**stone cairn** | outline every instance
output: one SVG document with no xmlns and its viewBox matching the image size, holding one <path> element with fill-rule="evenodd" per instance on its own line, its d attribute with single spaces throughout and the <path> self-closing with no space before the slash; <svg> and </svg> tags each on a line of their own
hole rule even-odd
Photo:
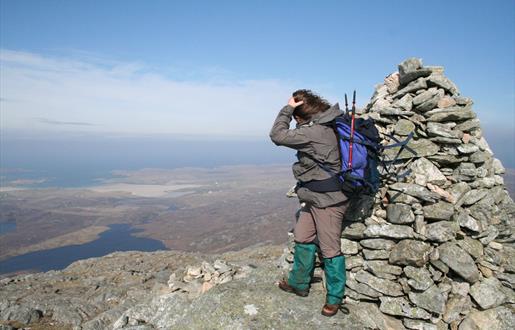
<svg viewBox="0 0 515 330">
<path fill-rule="evenodd" d="M 395 142 L 387 137 L 391 135 L 402 141 L 412 132 L 414 137 L 407 145 L 416 152 L 416 156 L 404 149 L 388 172 L 409 174 L 405 176 L 386 176 L 377 195 L 373 215 L 364 221 L 347 225 L 342 233 L 341 246 L 346 259 L 347 278 L 346 301 L 352 303 L 376 301 L 382 313 L 401 319 L 407 329 L 486 329 L 498 319 L 511 320 L 508 324 L 514 323 L 515 283 L 515 205 L 505 188 L 502 176 L 505 170 L 499 160 L 495 158 L 482 134 L 480 123 L 472 109 L 473 101 L 469 98 L 461 96 L 455 84 L 445 76 L 443 67 L 423 66 L 420 59 L 411 58 L 399 64 L 398 71 L 385 78 L 384 83 L 377 85 L 370 102 L 361 112 L 359 116 L 373 118 L 386 146 Z M 392 160 L 400 148 L 391 148 L 384 153 L 384 160 Z M 291 234 L 290 243 L 282 260 L 291 262 L 293 247 Z"/>
</svg>

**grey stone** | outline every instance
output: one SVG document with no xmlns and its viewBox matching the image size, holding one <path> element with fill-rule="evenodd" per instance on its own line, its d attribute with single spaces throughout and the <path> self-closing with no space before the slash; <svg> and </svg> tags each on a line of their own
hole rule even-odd
<svg viewBox="0 0 515 330">
<path fill-rule="evenodd" d="M 450 221 L 440 221 L 428 224 L 426 227 L 426 236 L 428 240 L 438 242 L 445 242 L 454 239 L 459 229 L 459 225 L 457 223 Z"/>
<path fill-rule="evenodd" d="M 483 229 L 484 231 L 490 222 L 494 217 L 493 207 L 496 205 L 489 204 L 491 205 L 480 203 L 476 203 L 468 208 L 468 210 L 473 218 L 480 222 Z M 487 198 L 483 198 L 482 202 Z"/>
<path fill-rule="evenodd" d="M 426 290 L 434 284 L 433 280 L 432 280 L 430 272 L 424 267 L 419 267 L 405 266 L 403 272 L 404 270 L 405 275 L 409 278 L 408 283 L 413 289 L 417 290 L 422 291 Z"/>
<path fill-rule="evenodd" d="M 403 272 L 402 268 L 397 266 L 391 265 L 386 261 L 380 260 L 369 260 L 365 262 L 364 266 L 365 270 L 370 270 L 373 274 L 377 275 L 379 273 L 385 273 L 395 275 L 399 275 Z"/>
<path fill-rule="evenodd" d="M 431 136 L 444 137 L 456 139 L 461 139 L 462 135 L 464 134 L 460 131 L 452 130 L 447 126 L 443 124 L 434 122 L 429 122 L 426 127 L 428 135 Z M 458 142 L 461 143 L 461 140 Z"/>
<path fill-rule="evenodd" d="M 494 174 L 500 175 L 505 173 L 506 171 L 504 167 L 499 159 L 495 158 L 492 163 L 494 171 Z"/>
<path fill-rule="evenodd" d="M 464 237 L 464 239 L 462 240 L 458 240 L 457 242 L 459 246 L 463 249 L 475 259 L 477 259 L 481 257 L 484 253 L 483 244 L 478 240 L 468 237 Z"/>
<path fill-rule="evenodd" d="M 346 257 L 345 263 L 346 267 L 346 270 L 350 270 L 358 267 L 362 267 L 364 262 L 364 260 L 361 256 L 357 255 L 359 256 L 354 256 Z"/>
<path fill-rule="evenodd" d="M 342 232 L 342 237 L 345 238 L 352 239 L 350 240 L 356 239 L 360 239 L 364 238 L 364 232 L 366 228 L 366 227 L 363 223 L 359 222 L 356 222 L 349 225 L 350 226 L 345 226 L 344 230 Z"/>
<path fill-rule="evenodd" d="M 406 94 L 401 98 L 394 101 L 393 106 L 400 108 L 405 111 L 411 111 L 413 106 L 412 102 L 413 100 L 413 98 L 410 94 Z"/>
<path fill-rule="evenodd" d="M 420 308 L 414 307 L 405 299 L 401 297 L 397 298 L 387 297 L 380 297 L 381 304 L 380 305 L 380 309 L 382 312 L 390 315 L 406 317 L 416 319 L 425 319 L 427 320 L 431 318 L 431 315 L 425 310 Z"/>
<path fill-rule="evenodd" d="M 426 232 L 426 225 L 427 225 L 424 219 L 423 215 L 417 215 L 415 219 L 415 223 L 414 226 L 416 233 L 421 234 L 419 235 L 425 236 Z"/>
<path fill-rule="evenodd" d="M 474 188 L 485 188 L 489 189 L 494 187 L 496 185 L 496 181 L 494 177 L 486 177 L 477 180 L 471 183 L 471 187 Z"/>
<path fill-rule="evenodd" d="M 425 89 L 427 88 L 427 84 L 426 79 L 421 77 L 411 82 L 405 87 L 395 93 L 392 97 L 394 98 L 398 98 L 403 96 L 407 94 L 408 93 L 414 92 L 421 89 Z"/>
<path fill-rule="evenodd" d="M 462 163 L 468 160 L 468 157 L 465 156 L 459 157 L 453 155 L 447 154 L 438 154 L 436 155 L 428 156 L 428 160 L 429 159 L 438 163 L 441 165 L 451 165 L 451 166 Z"/>
<path fill-rule="evenodd" d="M 469 191 L 463 195 L 463 197 L 458 200 L 457 205 L 458 206 L 464 205 L 467 206 L 473 205 L 488 195 L 488 190 L 484 189 L 475 189 Z"/>
<path fill-rule="evenodd" d="M 405 60 L 398 65 L 399 75 L 404 75 L 408 73 L 413 72 L 417 70 L 422 68 L 422 60 L 419 58 L 412 57 Z"/>
<path fill-rule="evenodd" d="M 445 108 L 456 105 L 456 100 L 449 96 L 443 96 L 438 102 L 437 107 L 440 108 Z"/>
<path fill-rule="evenodd" d="M 491 154 L 487 152 L 478 151 L 469 156 L 470 161 L 473 163 L 479 164 L 485 162 L 491 158 Z"/>
<path fill-rule="evenodd" d="M 399 191 L 392 190 L 388 190 L 387 193 L 388 198 L 389 202 L 394 203 L 412 204 L 417 203 L 420 201 L 416 198 L 407 194 L 405 194 Z"/>
<path fill-rule="evenodd" d="M 403 294 L 401 285 L 395 282 L 389 280 L 376 277 L 366 271 L 360 271 L 356 273 L 355 278 L 358 282 L 365 284 L 371 287 L 371 288 L 388 296 L 402 296 Z"/>
<path fill-rule="evenodd" d="M 355 314 L 360 316 L 359 320 L 361 324 L 363 324 L 360 330 L 365 329 L 392 330 L 403 330 L 405 329 L 401 321 L 393 317 L 386 315 L 381 312 L 376 304 L 370 303 L 360 303 L 354 310 Z M 340 328 L 349 328 L 349 321 L 344 319 Z M 354 328 L 360 328 L 358 326 Z"/>
<path fill-rule="evenodd" d="M 0 311 L 0 320 L 9 321 L 17 321 L 23 324 L 28 324 L 34 322 L 36 322 L 40 319 L 42 315 L 41 311 L 26 306 L 18 305 L 8 306 L 5 310 Z"/>
<path fill-rule="evenodd" d="M 366 260 L 381 259 L 388 259 L 390 254 L 390 251 L 386 250 L 375 250 L 363 249 L 362 251 L 363 255 Z"/>
<path fill-rule="evenodd" d="M 412 240 L 402 240 L 392 249 L 390 254 L 389 261 L 391 264 L 398 265 L 409 265 L 413 266 L 420 267 L 427 263 L 429 259 L 429 255 L 431 251 L 431 246 L 428 244 L 420 241 Z"/>
<path fill-rule="evenodd" d="M 504 303 L 507 297 L 504 295 L 501 282 L 494 277 L 486 278 L 479 282 L 477 282 L 471 286 L 470 290 L 470 294 L 482 309 L 488 309 L 496 307 Z"/>
<path fill-rule="evenodd" d="M 475 144 L 481 149 L 479 150 L 485 151 L 491 155 L 493 155 L 493 153 L 487 142 L 484 137 L 480 137 L 482 138 L 476 140 L 472 139 L 471 141 Z"/>
<path fill-rule="evenodd" d="M 341 241 L 341 250 L 344 255 L 353 255 L 358 253 L 358 243 L 354 241 L 352 241 L 348 239 L 342 238 Z"/>
<path fill-rule="evenodd" d="M 401 85 L 404 85 L 412 81 L 421 77 L 425 77 L 429 76 L 432 72 L 431 70 L 423 68 L 414 71 L 408 72 L 404 74 L 400 74 L 399 81 Z"/>
<path fill-rule="evenodd" d="M 468 97 L 460 96 L 454 96 L 454 98 L 457 104 L 460 105 L 472 105 L 473 103 L 472 99 Z"/>
<path fill-rule="evenodd" d="M 437 107 L 438 104 L 440 99 L 444 96 L 444 92 L 441 88 L 433 94 L 431 98 L 428 99 L 422 103 L 416 106 L 415 110 L 419 112 L 426 112 L 431 110 Z"/>
<path fill-rule="evenodd" d="M 375 110 L 382 115 L 389 116 L 393 116 L 410 115 L 414 114 L 414 113 L 406 111 L 390 106 L 384 106 Z"/>
<path fill-rule="evenodd" d="M 411 292 L 408 294 L 410 301 L 418 307 L 420 307 L 428 311 L 439 314 L 443 314 L 445 310 L 445 305 L 447 301 L 447 293 L 443 292 L 439 288 L 438 286 L 434 285 L 428 289 L 420 293 L 416 292 Z"/>
<path fill-rule="evenodd" d="M 410 206 L 405 204 L 395 203 L 387 205 L 387 219 L 390 223 L 399 224 L 405 224 L 412 223 L 415 218 Z"/>
<path fill-rule="evenodd" d="M 443 144 L 458 145 L 462 142 L 460 139 L 456 138 L 438 137 L 430 137 L 429 140 L 436 143 Z"/>
<path fill-rule="evenodd" d="M 482 227 L 480 223 L 475 219 L 468 214 L 465 210 L 461 209 L 461 210 L 454 214 L 452 219 L 458 223 L 459 223 L 460 227 L 466 228 L 470 230 L 475 232 L 479 232 L 482 231 Z"/>
<path fill-rule="evenodd" d="M 450 80 L 443 75 L 439 74 L 431 74 L 428 78 L 427 82 L 429 86 L 436 86 L 440 87 L 444 89 L 452 94 L 457 94 L 460 92 L 459 91 L 455 84 Z"/>
<path fill-rule="evenodd" d="M 465 182 L 459 182 L 449 187 L 448 191 L 451 195 L 453 198 L 454 202 L 456 202 L 466 193 L 471 190 L 470 186 Z"/>
<path fill-rule="evenodd" d="M 424 91 L 413 98 L 413 104 L 414 106 L 418 106 L 434 97 L 438 92 L 437 88 L 431 88 L 429 89 Z"/>
<path fill-rule="evenodd" d="M 366 284 L 361 283 L 351 278 L 346 281 L 346 286 L 359 293 L 372 298 L 377 298 L 383 296 L 383 294 L 373 289 L 369 286 Z"/>
<path fill-rule="evenodd" d="M 399 78 L 399 74 L 398 73 L 394 73 L 385 78 L 384 83 L 384 84 L 386 87 L 389 94 L 393 94 L 393 93 L 397 92 L 400 86 Z"/>
<path fill-rule="evenodd" d="M 377 238 L 379 239 L 365 239 L 360 241 L 359 244 L 364 247 L 369 249 L 382 250 L 390 250 L 394 247 L 396 243 L 394 241 L 390 240 L 383 239 Z"/>
<path fill-rule="evenodd" d="M 453 204 L 446 202 L 441 201 L 434 204 L 428 205 L 423 207 L 424 215 L 425 219 L 440 220 L 450 220 L 454 212 L 454 208 Z"/>
<path fill-rule="evenodd" d="M 462 154 L 471 154 L 477 152 L 479 149 L 480 148 L 473 144 L 468 143 L 470 144 L 462 144 L 458 146 L 457 145 L 457 150 Z"/>
<path fill-rule="evenodd" d="M 503 253 L 504 256 L 506 261 L 504 265 L 503 265 L 506 271 L 511 273 L 515 273 L 515 248 L 508 246 L 504 246 Z"/>
<path fill-rule="evenodd" d="M 390 189 L 396 190 L 412 196 L 427 202 L 434 202 L 439 199 L 439 195 L 435 193 L 430 191 L 426 188 L 416 184 L 395 182 L 395 183 L 390 185 Z"/>
<path fill-rule="evenodd" d="M 469 296 L 465 295 L 466 296 L 458 295 L 452 295 L 448 300 L 446 304 L 445 311 L 442 318 L 446 323 L 458 322 L 462 319 L 462 315 L 466 315 L 470 312 L 472 308 L 472 304 L 470 300 Z"/>
<path fill-rule="evenodd" d="M 443 273 L 446 274 L 449 272 L 449 267 L 441 261 L 439 260 L 430 260 L 430 264 L 436 269 L 437 269 Z M 435 276 L 441 276 L 441 274 L 436 274 L 435 272 L 431 271 L 433 276 L 433 279 L 437 281 L 440 279 L 436 279 Z M 432 270 L 433 268 L 431 267 L 428 269 Z"/>
<path fill-rule="evenodd" d="M 457 129 L 464 132 L 469 132 L 476 129 L 480 128 L 480 123 L 479 119 L 475 118 L 475 119 L 468 120 L 458 124 L 456 127 L 456 129 Z"/>
<path fill-rule="evenodd" d="M 501 306 L 483 311 L 474 311 L 470 312 L 464 320 L 460 324 L 458 330 L 477 330 L 481 329 L 496 330 L 502 330 L 515 329 L 515 314 L 511 308 L 502 306 Z"/>
<path fill-rule="evenodd" d="M 468 107 L 454 106 L 456 107 L 451 107 L 443 109 L 436 109 L 429 111 L 423 114 L 427 117 L 427 122 L 448 122 L 450 121 L 457 122 L 475 118 L 476 116 L 474 112 Z"/>
<path fill-rule="evenodd" d="M 437 248 L 439 253 L 440 259 L 445 264 L 457 274 L 470 283 L 476 283 L 479 279 L 479 272 L 471 256 L 465 251 L 453 242 L 446 242 Z"/>
<path fill-rule="evenodd" d="M 447 180 L 445 176 L 441 172 L 432 162 L 425 158 L 421 157 L 412 163 L 410 167 L 415 183 L 422 186 L 426 186 L 427 183 L 432 183 L 438 185 L 443 185 Z"/>
<path fill-rule="evenodd" d="M 395 133 L 402 136 L 406 136 L 413 132 L 415 129 L 415 124 L 412 122 L 408 120 L 404 119 L 400 119 L 395 125 L 394 129 Z"/>
<path fill-rule="evenodd" d="M 405 318 L 403 321 L 404 326 L 409 329 L 418 330 L 439 330 L 437 326 L 437 325 L 420 320 Z"/>
<path fill-rule="evenodd" d="M 405 148 L 402 151 L 399 155 L 398 159 L 409 159 L 415 157 L 426 157 L 434 155 L 439 151 L 440 147 L 434 143 L 429 140 L 425 139 L 421 139 L 415 140 L 413 139 L 408 142 L 407 146 L 414 150 L 417 154 L 416 156 Z M 397 154 L 400 148 L 401 147 L 390 148 L 385 150 L 384 153 L 385 159 L 393 159 Z"/>
<path fill-rule="evenodd" d="M 412 238 L 414 235 L 413 229 L 409 226 L 397 225 L 383 224 L 379 225 L 372 225 L 368 226 L 364 232 L 365 237 L 378 237 L 399 239 L 406 238 Z"/>
</svg>

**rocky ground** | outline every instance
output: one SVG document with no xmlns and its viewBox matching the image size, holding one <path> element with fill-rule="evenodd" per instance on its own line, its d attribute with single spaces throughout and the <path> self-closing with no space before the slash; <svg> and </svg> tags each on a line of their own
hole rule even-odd
<svg viewBox="0 0 515 330">
<path fill-rule="evenodd" d="M 2 280 L 0 284 L 0 309 L 1 329 L 13 329 L 28 327 L 35 330 L 40 329 L 310 329 L 315 328 L 332 329 L 402 329 L 402 322 L 392 317 L 383 315 L 376 304 L 364 302 L 349 304 L 350 315 L 340 313 L 331 319 L 319 314 L 325 297 L 321 282 L 314 284 L 310 294 L 306 299 L 280 291 L 274 283 L 286 273 L 278 264 L 284 249 L 280 246 L 262 246 L 224 254 L 217 257 L 212 256 L 168 251 L 147 253 L 137 252 L 114 253 L 101 258 L 94 258 L 76 262 L 64 270 L 20 276 Z M 211 281 L 212 285 L 201 285 Z M 216 275 L 217 270 L 224 273 Z"/>
</svg>

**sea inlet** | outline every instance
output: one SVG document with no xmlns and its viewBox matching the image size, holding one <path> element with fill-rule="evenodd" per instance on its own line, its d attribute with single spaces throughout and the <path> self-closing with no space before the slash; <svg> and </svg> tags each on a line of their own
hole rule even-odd
<svg viewBox="0 0 515 330">
<path fill-rule="evenodd" d="M 63 269 L 75 261 L 93 257 L 100 257 L 113 252 L 120 251 L 130 251 L 134 250 L 150 252 L 148 251 L 167 250 L 164 244 L 160 241 L 152 239 L 136 237 L 131 234 L 140 231 L 127 224 L 113 224 L 109 225 L 110 229 L 100 234 L 98 239 L 88 243 L 77 245 L 72 245 L 56 248 L 32 252 L 9 258 L 0 262 L 0 274 L 9 274 L 19 272 L 36 272 Z"/>
</svg>

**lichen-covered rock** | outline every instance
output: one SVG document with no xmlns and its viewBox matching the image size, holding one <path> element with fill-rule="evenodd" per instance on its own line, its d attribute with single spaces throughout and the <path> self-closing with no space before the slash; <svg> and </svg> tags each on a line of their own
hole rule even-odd
<svg viewBox="0 0 515 330">
<path fill-rule="evenodd" d="M 441 201 L 434 204 L 428 205 L 423 207 L 424 216 L 426 219 L 437 220 L 450 220 L 454 213 L 454 206 L 450 203 Z"/>
<path fill-rule="evenodd" d="M 441 290 L 435 284 L 428 289 L 422 292 L 409 292 L 409 298 L 412 303 L 418 307 L 420 307 L 430 312 L 439 314 L 443 314 L 445 310 L 445 306 L 447 299 L 447 294 Z"/>
<path fill-rule="evenodd" d="M 403 271 L 409 279 L 408 283 L 414 290 L 422 291 L 426 290 L 434 284 L 431 274 L 425 267 L 418 267 L 406 266 Z"/>
<path fill-rule="evenodd" d="M 445 242 L 454 239 L 459 229 L 458 223 L 449 221 L 439 221 L 437 222 L 431 223 L 426 226 L 426 232 L 425 236 L 426 236 L 428 240 L 438 242 Z"/>
<path fill-rule="evenodd" d="M 420 241 L 412 240 L 402 240 L 392 249 L 390 254 L 389 261 L 391 264 L 398 265 L 408 265 L 413 266 L 420 267 L 426 264 L 429 259 L 429 255 L 431 251 L 431 246 L 428 244 Z"/>
<path fill-rule="evenodd" d="M 470 294 L 482 309 L 487 309 L 499 306 L 500 305 L 505 302 L 507 298 L 503 292 L 501 282 L 493 277 L 483 279 L 483 280 L 474 284 L 470 289 Z"/>
<path fill-rule="evenodd" d="M 473 260 L 470 255 L 453 242 L 448 242 L 443 244 L 438 247 L 438 251 L 440 260 L 444 263 L 457 274 L 470 283 L 476 283 L 479 279 L 479 272 Z"/>
<path fill-rule="evenodd" d="M 380 297 L 381 304 L 380 305 L 380 309 L 382 312 L 390 315 L 406 317 L 416 319 L 424 319 L 428 320 L 432 316 L 428 312 L 423 309 L 416 307 L 412 306 L 405 298 L 399 297 Z"/>
<path fill-rule="evenodd" d="M 414 232 L 412 228 L 408 226 L 398 225 L 383 224 L 381 225 L 371 225 L 366 228 L 364 232 L 364 237 L 379 237 L 399 239 L 406 238 L 411 238 L 414 236 Z"/>
<path fill-rule="evenodd" d="M 399 224 L 406 224 L 414 222 L 415 217 L 412 210 L 411 211 L 411 206 L 405 204 L 397 203 L 387 205 L 387 219 L 390 223 Z"/>
<path fill-rule="evenodd" d="M 501 306 L 483 311 L 473 311 L 463 320 L 459 326 L 459 330 L 477 330 L 481 329 L 496 330 L 506 330 L 515 328 L 515 314 L 512 308 L 508 307 Z"/>
<path fill-rule="evenodd" d="M 366 271 L 360 271 L 355 275 L 355 279 L 359 282 L 365 284 L 369 286 L 373 289 L 384 294 L 385 295 L 395 297 L 402 296 L 403 294 L 401 285 L 395 282 L 389 280 L 376 277 Z"/>
</svg>

